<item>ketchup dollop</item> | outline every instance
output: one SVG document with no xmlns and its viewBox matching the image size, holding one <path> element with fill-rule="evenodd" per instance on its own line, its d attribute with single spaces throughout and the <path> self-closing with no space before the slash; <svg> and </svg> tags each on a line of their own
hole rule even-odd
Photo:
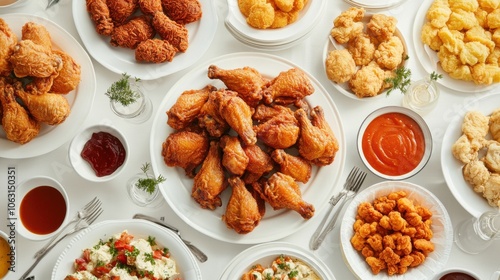
<svg viewBox="0 0 500 280">
<path fill-rule="evenodd" d="M 85 144 L 81 153 L 82 158 L 87 161 L 95 172 L 96 176 L 100 177 L 112 174 L 115 171 L 124 163 L 126 152 L 124 146 L 118 138 L 107 132 L 97 132 L 92 134 L 92 137 Z"/>
</svg>

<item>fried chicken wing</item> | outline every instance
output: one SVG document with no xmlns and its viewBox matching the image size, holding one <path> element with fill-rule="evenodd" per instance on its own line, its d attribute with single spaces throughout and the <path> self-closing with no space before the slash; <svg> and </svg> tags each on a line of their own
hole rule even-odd
<svg viewBox="0 0 500 280">
<path fill-rule="evenodd" d="M 325 65 L 327 77 L 332 81 L 336 83 L 343 83 L 349 81 L 354 74 L 357 72 L 356 63 L 351 54 L 347 49 L 342 49 L 340 50 L 333 50 L 329 52 L 327 57 L 325 61 Z"/>
<path fill-rule="evenodd" d="M 161 0 L 138 0 L 138 4 L 140 9 L 142 13 L 151 16 L 155 16 L 153 15 L 157 12 L 163 12 L 163 9 Z"/>
<path fill-rule="evenodd" d="M 385 75 L 384 71 L 380 68 L 376 62 L 372 61 L 368 65 L 364 66 L 354 74 L 349 83 L 351 89 L 359 98 L 375 96 L 379 94 L 384 84 Z"/>
<path fill-rule="evenodd" d="M 291 176 L 278 172 L 277 172 L 264 182 L 253 183 L 252 185 L 260 194 L 262 198 L 272 206 L 274 210 L 283 209 L 289 209 L 297 212 L 305 219 L 309 219 L 314 215 L 315 207 L 303 200 L 299 186 Z"/>
<path fill-rule="evenodd" d="M 146 15 L 142 15 L 131 19 L 122 25 L 116 26 L 111 34 L 111 38 L 110 43 L 114 46 L 127 48 L 134 49 L 143 41 L 153 38 L 155 34 L 155 30 L 151 24 L 151 20 Z"/>
<path fill-rule="evenodd" d="M 275 116 L 269 120 L 253 127 L 258 139 L 262 141 L 266 145 L 275 149 L 283 149 L 288 148 L 292 146 L 296 143 L 300 133 L 300 128 L 297 121 L 294 116 L 286 113 L 284 114 Z"/>
<path fill-rule="evenodd" d="M 276 104 L 272 105 L 259 104 L 255 109 L 255 111 L 252 117 L 255 120 L 260 123 L 265 122 L 277 116 L 279 116 L 283 114 L 287 115 L 291 117 L 294 117 L 294 112 L 288 107 Z"/>
<path fill-rule="evenodd" d="M 301 157 L 292 155 L 288 153 L 282 149 L 276 149 L 270 154 L 273 159 L 280 167 L 279 171 L 294 178 L 297 182 L 307 183 L 311 177 L 312 167 L 310 163 Z"/>
<path fill-rule="evenodd" d="M 86 0 L 86 8 L 89 15 L 95 26 L 96 32 L 101 35 L 110 36 L 113 30 L 114 26 L 113 20 L 111 18 L 109 9 L 107 5 L 107 0 Z"/>
<path fill-rule="evenodd" d="M 35 43 L 30 40 L 20 40 L 14 48 L 12 54 L 9 58 L 16 76 L 20 78 L 28 76 L 39 77 L 48 77 L 57 73 L 62 69 L 62 59 L 57 55 L 53 54 L 51 50 L 48 50 L 44 47 Z"/>
<path fill-rule="evenodd" d="M 62 60 L 62 67 L 57 76 L 53 80 L 52 86 L 50 87 L 50 91 L 54 93 L 66 94 L 70 92 L 76 88 L 80 82 L 81 74 L 81 67 L 70 55 L 63 51 L 57 50 L 53 50 L 53 53 L 59 56 Z"/>
<path fill-rule="evenodd" d="M 199 203 L 202 208 L 214 210 L 216 208 L 222 206 L 220 195 L 227 186 L 227 181 L 225 177 L 223 167 L 221 161 L 221 153 L 218 141 L 211 141 L 208 153 L 202 164 L 201 168 L 194 178 L 193 186 L 191 195 L 197 203 Z"/>
<path fill-rule="evenodd" d="M 120 26 L 126 22 L 130 16 L 132 16 L 138 7 L 138 0 L 105 0 L 109 10 L 110 16 L 116 26 Z"/>
<path fill-rule="evenodd" d="M 222 69 L 214 65 L 210 65 L 208 69 L 208 78 L 221 80 L 229 90 L 236 91 L 243 100 L 251 106 L 253 106 L 261 101 L 262 95 L 261 91 L 265 87 L 267 80 L 263 78 L 259 71 L 251 67 L 245 66 L 247 67 L 232 69 Z"/>
<path fill-rule="evenodd" d="M 220 137 L 228 131 L 230 127 L 228 124 L 220 114 L 218 106 L 215 100 L 217 96 L 216 91 L 210 91 L 208 99 L 203 106 L 198 116 L 198 122 L 200 126 L 206 129 L 210 136 L 215 137 Z"/>
<path fill-rule="evenodd" d="M 311 112 L 311 119 L 310 121 L 306 113 L 303 109 L 299 109 L 294 113 L 299 123 L 301 131 L 298 142 L 299 154 L 307 160 L 311 161 L 314 165 L 323 166 L 332 163 L 339 148 L 338 142 L 334 134 L 326 120 L 324 114 L 322 107 L 316 105 Z"/>
<path fill-rule="evenodd" d="M 184 169 L 187 177 L 194 177 L 194 169 L 204 161 L 209 149 L 209 142 L 208 137 L 204 134 L 186 130 L 173 132 L 169 135 L 162 145 L 162 154 L 165 164 L 171 167 L 177 166 Z"/>
<path fill-rule="evenodd" d="M 0 76 L 8 76 L 12 70 L 12 67 L 8 59 L 12 53 L 17 43 L 18 38 L 14 32 L 10 28 L 6 22 L 0 17 L 0 46 L 2 46 L 0 49 Z"/>
<path fill-rule="evenodd" d="M 194 89 L 185 91 L 179 96 L 174 104 L 166 113 L 168 117 L 167 124 L 171 127 L 178 130 L 182 129 L 190 125 L 193 121 L 197 119 L 203 106 L 207 102 L 210 92 L 211 92 L 217 89 L 209 84 L 201 89 Z"/>
<path fill-rule="evenodd" d="M 202 8 L 200 2 L 197 0 L 161 0 L 162 5 L 165 13 L 169 18 L 180 24 L 184 25 L 193 22 L 198 21 L 202 16 Z"/>
<path fill-rule="evenodd" d="M 154 28 L 159 35 L 162 39 L 167 41 L 179 51 L 181 52 L 185 52 L 189 45 L 188 30 L 185 26 L 175 22 L 169 18 L 162 12 L 156 12 L 153 17 L 152 24 Z"/>
<path fill-rule="evenodd" d="M 30 141 L 38 135 L 40 131 L 40 123 L 31 117 L 26 110 L 15 100 L 14 89 L 11 85 L 6 83 L 4 79 L 0 77 L 0 102 L 2 106 L 2 126 L 5 132 L 6 138 L 17 143 L 22 144 L 28 143 Z"/>
<path fill-rule="evenodd" d="M 135 50 L 135 60 L 142 62 L 149 62 L 156 63 L 171 62 L 176 54 L 178 50 L 167 41 L 153 38 L 154 39 L 148 39 L 140 43 Z"/>
<path fill-rule="evenodd" d="M 222 219 L 228 227 L 233 229 L 238 233 L 243 234 L 251 232 L 259 223 L 262 217 L 260 213 L 258 202 L 247 188 L 242 180 L 238 177 L 235 176 L 228 179 L 228 181 L 231 186 L 232 192 L 224 214 L 223 213 Z"/>
<path fill-rule="evenodd" d="M 272 159 L 269 154 L 265 152 L 257 145 L 244 145 L 243 149 L 249 160 L 243 179 L 247 185 L 255 182 L 264 175 L 271 171 L 274 167 L 274 163 Z"/>
<path fill-rule="evenodd" d="M 46 28 L 42 25 L 38 24 L 34 22 L 28 22 L 23 25 L 22 30 L 22 40 L 27 40 L 27 39 L 32 41 L 36 44 L 43 46 L 48 51 L 52 50 L 52 43 L 50 34 Z"/>
<path fill-rule="evenodd" d="M 238 137 L 227 135 L 223 135 L 220 140 L 220 145 L 222 149 L 223 153 L 222 158 L 222 164 L 231 174 L 239 176 L 243 175 L 246 169 L 249 162 L 249 159 L 242 147 Z"/>
<path fill-rule="evenodd" d="M 262 92 L 265 104 L 270 104 L 274 102 L 280 104 L 290 104 L 307 96 L 313 93 L 315 89 L 314 88 L 306 74 L 301 70 L 297 68 L 293 68 L 282 72 L 276 77 L 270 81 L 269 85 Z"/>
</svg>

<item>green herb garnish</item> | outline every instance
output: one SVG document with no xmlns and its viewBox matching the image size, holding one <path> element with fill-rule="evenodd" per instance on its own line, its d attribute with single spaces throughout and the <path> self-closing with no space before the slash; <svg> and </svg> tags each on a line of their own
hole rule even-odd
<svg viewBox="0 0 500 280">
<path fill-rule="evenodd" d="M 156 178 L 150 177 L 149 173 L 148 172 L 150 168 L 150 163 L 148 162 L 141 167 L 141 169 L 146 176 L 147 178 L 139 178 L 135 185 L 136 187 L 145 191 L 151 194 L 154 192 L 158 184 L 162 183 L 166 180 L 161 174 Z"/>
<path fill-rule="evenodd" d="M 132 89 L 129 81 L 130 75 L 123 73 L 121 79 L 113 83 L 108 89 L 105 95 L 109 97 L 111 101 L 120 103 L 124 106 L 127 106 L 135 102 L 140 96 L 138 92 Z M 134 81 L 134 85 L 138 83 L 141 80 L 135 76 Z"/>
<path fill-rule="evenodd" d="M 441 74 L 437 74 L 434 70 L 430 75 L 430 80 L 433 81 L 431 80 L 437 81 L 439 79 L 443 78 L 443 75 Z"/>
<path fill-rule="evenodd" d="M 407 90 L 411 83 L 411 70 L 403 66 L 396 69 L 394 77 L 388 78 L 387 78 L 383 81 L 390 84 L 389 90 L 387 91 L 387 95 L 389 95 L 392 91 L 393 90 L 397 89 L 401 91 L 401 93 L 406 93 Z"/>
<path fill-rule="evenodd" d="M 288 273 L 288 276 L 290 279 L 298 276 L 299 273 L 298 270 L 292 270 L 292 271 Z"/>
</svg>

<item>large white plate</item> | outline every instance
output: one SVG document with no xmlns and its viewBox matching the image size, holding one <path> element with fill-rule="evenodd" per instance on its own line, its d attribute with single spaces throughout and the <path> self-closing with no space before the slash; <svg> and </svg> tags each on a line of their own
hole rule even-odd
<svg viewBox="0 0 500 280">
<path fill-rule="evenodd" d="M 430 49 L 428 54 L 424 48 L 424 45 L 421 39 L 421 30 L 426 21 L 426 13 L 434 0 L 424 0 L 417 13 L 413 27 L 413 41 L 416 54 L 419 60 L 426 72 L 431 73 L 434 71 L 443 75 L 443 79 L 438 79 L 437 82 L 450 89 L 461 92 L 482 92 L 490 90 L 498 85 L 495 84 L 489 85 L 477 85 L 471 81 L 465 81 L 451 78 L 440 66 L 436 65 L 433 61 L 438 61 L 437 53 Z"/>
<path fill-rule="evenodd" d="M 281 255 L 289 256 L 294 259 L 297 259 L 305 263 L 313 269 L 319 277 L 321 279 L 335 280 L 334 275 L 325 263 L 315 256 L 302 248 L 290 243 L 282 242 L 271 242 L 253 246 L 239 253 L 227 266 L 219 278 L 220 280 L 233 279 L 241 279 L 242 275 L 250 270 L 255 265 L 260 264 L 264 267 L 269 267 L 274 260 Z"/>
<path fill-rule="evenodd" d="M 61 49 L 73 57 L 76 62 L 80 64 L 81 68 L 81 80 L 77 88 L 66 95 L 71 107 L 71 112 L 68 118 L 61 124 L 55 126 L 43 125 L 39 135 L 29 142 L 23 145 L 7 140 L 3 129 L 0 129 L 0 157 L 9 158 L 26 158 L 38 156 L 49 152 L 61 146 L 72 137 L 81 126 L 91 109 L 96 89 L 96 79 L 94 69 L 90 58 L 85 51 L 75 39 L 66 31 L 55 23 L 47 19 L 33 15 L 23 14 L 6 14 L 0 16 L 8 23 L 11 29 L 20 39 L 22 26 L 27 22 L 31 21 L 45 26 L 51 36 L 54 48 Z"/>
<path fill-rule="evenodd" d="M 396 7 L 404 3 L 407 0 L 386 0 L 382 1 L 364 0 L 344 0 L 345 2 L 354 6 L 360 7 L 364 8 L 368 10 L 377 10 L 388 9 Z"/>
<path fill-rule="evenodd" d="M 463 164 L 452 156 L 451 147 L 462 134 L 461 127 L 465 113 L 469 111 L 475 110 L 487 115 L 491 114 L 494 110 L 500 107 L 500 94 L 491 94 L 478 99 L 474 99 L 469 103 L 463 104 L 463 111 L 455 117 L 448 127 L 444 135 L 441 150 L 441 164 L 443 175 L 448 186 L 455 198 L 462 206 L 465 210 L 475 217 L 479 217 L 483 212 L 496 209 L 488 204 L 487 200 L 473 190 L 471 186 L 463 179 L 462 170 Z"/>
<path fill-rule="evenodd" d="M 191 89 L 199 89 L 209 84 L 223 89 L 223 83 L 218 80 L 211 80 L 206 76 L 209 65 L 214 64 L 222 68 L 229 69 L 240 68 L 247 66 L 255 68 L 268 78 L 276 77 L 281 71 L 285 71 L 298 66 L 282 58 L 270 54 L 251 53 L 237 53 L 221 56 L 199 66 L 188 73 L 171 88 L 160 105 L 153 122 L 150 140 L 150 146 L 152 166 L 155 174 L 161 174 L 168 179 L 161 186 L 161 192 L 170 206 L 184 221 L 197 230 L 213 238 L 231 243 L 250 244 L 271 241 L 287 236 L 297 231 L 309 223 L 293 211 L 275 211 L 267 205 L 265 215 L 258 226 L 252 232 L 243 235 L 227 228 L 221 217 L 225 210 L 225 206 L 230 194 L 226 191 L 222 194 L 223 206 L 213 211 L 203 209 L 192 199 L 191 194 L 193 180 L 185 176 L 184 169 L 167 167 L 161 155 L 162 144 L 173 130 L 166 124 L 168 119 L 165 112 L 173 105 L 182 92 Z M 337 189 L 341 187 L 338 183 L 345 163 L 346 146 L 342 123 L 337 108 L 327 92 L 315 78 L 308 74 L 309 78 L 315 89 L 315 93 L 305 98 L 312 107 L 320 105 L 324 108 L 325 116 L 338 140 L 340 148 L 332 164 L 321 168 L 314 168 L 310 181 L 301 187 L 303 198 L 314 205 L 318 214 L 327 203 L 329 198 Z"/>
<path fill-rule="evenodd" d="M 215 35 L 218 20 L 215 5 L 216 1 L 206 0 L 200 0 L 203 14 L 201 20 L 186 25 L 189 36 L 189 47 L 185 53 L 178 53 L 171 62 L 159 63 L 140 63 L 135 60 L 135 54 L 133 50 L 119 47 L 113 47 L 110 43 L 110 37 L 100 35 L 96 32 L 94 23 L 91 20 L 87 11 L 85 1 L 74 1 L 72 4 L 72 9 L 75 25 L 84 45 L 91 56 L 108 69 L 116 73 L 120 74 L 125 72 L 131 76 L 140 78 L 144 80 L 150 80 L 166 76 L 189 67 L 197 61 L 206 51 L 209 47 Z"/>
<path fill-rule="evenodd" d="M 355 196 L 346 209 L 341 225 L 340 233 L 342 252 L 344 260 L 349 268 L 358 279 L 375 280 L 383 279 L 385 280 L 396 279 L 400 280 L 429 279 L 434 275 L 442 271 L 447 262 L 450 255 L 453 244 L 453 226 L 448 213 L 445 207 L 434 194 L 423 187 L 409 182 L 401 181 L 385 181 L 375 184 L 363 190 Z M 351 244 L 350 240 L 354 233 L 353 229 L 353 225 L 356 219 L 358 205 L 363 202 L 370 202 L 379 197 L 399 190 L 403 190 L 407 193 L 407 197 L 412 200 L 417 204 L 423 206 L 432 212 L 432 226 L 433 236 L 431 240 L 434 244 L 435 248 L 433 252 L 429 253 L 424 262 L 417 267 L 409 268 L 407 272 L 401 275 L 397 275 L 390 276 L 384 271 L 374 275 L 362 254 L 354 249 Z"/>
<path fill-rule="evenodd" d="M 57 260 L 52 272 L 52 280 L 59 280 L 74 272 L 74 260 L 82 256 L 83 249 L 91 247 L 98 243 L 101 240 L 106 240 L 113 236 L 126 230 L 136 238 L 147 238 L 149 235 L 155 237 L 158 244 L 169 249 L 172 258 L 176 263 L 181 273 L 182 279 L 187 279 L 202 280 L 201 271 L 196 260 L 187 247 L 176 234 L 153 223 L 147 221 L 134 219 L 126 219 L 124 220 L 118 220 L 104 221 L 91 226 L 83 231 L 73 238 Z"/>
</svg>

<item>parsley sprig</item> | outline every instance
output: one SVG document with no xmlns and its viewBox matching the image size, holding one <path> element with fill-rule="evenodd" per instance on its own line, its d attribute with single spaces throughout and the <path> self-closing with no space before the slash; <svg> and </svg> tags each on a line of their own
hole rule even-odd
<svg viewBox="0 0 500 280">
<path fill-rule="evenodd" d="M 108 89 L 105 95 L 109 97 L 111 101 L 120 103 L 124 106 L 127 106 L 135 102 L 140 97 L 139 93 L 132 88 L 130 82 L 130 75 L 123 73 L 121 78 L 113 83 Z M 135 86 L 139 81 L 140 83 L 140 78 L 135 77 L 133 80 Z"/>
<path fill-rule="evenodd" d="M 383 81 L 390 84 L 389 90 L 387 91 L 387 95 L 389 95 L 392 91 L 393 90 L 397 89 L 401 91 L 401 93 L 406 93 L 411 83 L 411 70 L 403 66 L 396 69 L 394 77 L 387 78 Z"/>
<path fill-rule="evenodd" d="M 443 78 L 443 75 L 441 74 L 437 74 L 434 70 L 430 75 L 430 80 L 437 81 L 439 79 Z"/>
<path fill-rule="evenodd" d="M 161 174 L 156 178 L 150 176 L 148 172 L 150 168 L 150 163 L 148 162 L 141 167 L 142 172 L 146 175 L 147 178 L 139 178 L 135 185 L 136 187 L 145 191 L 151 194 L 154 192 L 158 184 L 162 183 L 166 180 Z"/>
</svg>

